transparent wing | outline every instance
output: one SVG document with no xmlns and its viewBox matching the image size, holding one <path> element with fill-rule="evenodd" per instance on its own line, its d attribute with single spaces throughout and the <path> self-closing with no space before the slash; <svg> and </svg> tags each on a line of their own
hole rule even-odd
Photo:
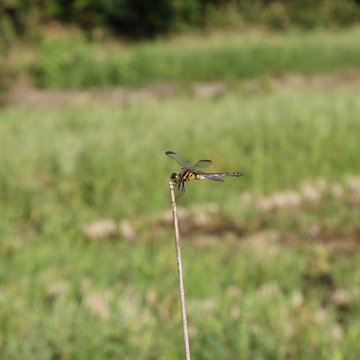
<svg viewBox="0 0 360 360">
<path fill-rule="evenodd" d="M 193 164 L 189 161 L 184 158 L 178 154 L 175 153 L 171 151 L 167 151 L 165 154 L 174 160 L 179 164 L 180 164 L 182 168 L 193 168 Z"/>
<path fill-rule="evenodd" d="M 212 161 L 210 160 L 199 160 L 198 162 L 193 165 L 194 170 L 196 168 L 202 168 L 209 167 L 212 163 Z"/>
<path fill-rule="evenodd" d="M 235 172 L 217 173 L 208 173 L 198 170 L 194 170 L 194 172 L 202 176 L 202 177 L 211 180 L 224 182 L 223 181 L 222 177 L 238 177 L 243 176 L 243 174 L 239 172 Z"/>
<path fill-rule="evenodd" d="M 207 176 L 206 179 L 215 181 L 224 182 L 224 180 L 218 177 L 215 177 Z"/>
<path fill-rule="evenodd" d="M 211 160 L 199 160 L 197 163 L 193 164 L 191 162 L 184 158 L 182 156 L 171 151 L 167 151 L 165 154 L 174 160 L 179 164 L 183 167 L 181 168 L 195 169 L 204 168 L 209 166 L 213 163 L 212 162 Z"/>
</svg>

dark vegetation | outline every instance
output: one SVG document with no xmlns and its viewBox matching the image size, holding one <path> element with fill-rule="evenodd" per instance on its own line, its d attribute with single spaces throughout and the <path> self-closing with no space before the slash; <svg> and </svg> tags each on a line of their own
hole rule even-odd
<svg viewBox="0 0 360 360">
<path fill-rule="evenodd" d="M 5 0 L 0 5 L 0 26 L 1 32 L 5 38 L 15 35 L 24 35 L 33 34 L 35 27 L 55 21 L 65 24 L 71 24 L 80 27 L 91 37 L 99 36 L 99 33 L 108 33 L 133 38 L 150 37 L 184 29 L 202 29 L 215 26 L 224 27 L 242 27 L 258 25 L 263 25 L 273 28 L 287 28 L 294 25 L 305 28 L 334 25 L 349 25 L 360 20 L 360 5 L 358 0 L 321 0 L 317 1 L 301 0 L 182 0 L 175 1 L 161 0 L 152 2 L 145 0 L 106 0 L 102 1 L 82 0 L 69 1 L 55 0 L 44 1 L 40 0 Z"/>
</svg>

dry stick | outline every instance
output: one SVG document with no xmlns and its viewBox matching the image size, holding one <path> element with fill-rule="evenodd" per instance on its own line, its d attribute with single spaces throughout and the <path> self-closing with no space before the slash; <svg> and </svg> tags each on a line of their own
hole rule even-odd
<svg viewBox="0 0 360 360">
<path fill-rule="evenodd" d="M 188 333 L 186 312 L 185 301 L 185 296 L 183 280 L 182 269 L 180 242 L 178 225 L 177 212 L 173 184 L 170 180 L 170 191 L 172 208 L 174 229 L 175 233 L 175 244 L 178 272 L 179 283 L 180 297 L 181 311 L 183 328 L 184 338 L 185 356 L 186 360 L 190 360 L 190 351 Z"/>
</svg>

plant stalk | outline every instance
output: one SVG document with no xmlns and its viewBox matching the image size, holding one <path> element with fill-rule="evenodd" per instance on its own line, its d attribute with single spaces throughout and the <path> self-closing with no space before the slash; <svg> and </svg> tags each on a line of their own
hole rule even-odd
<svg viewBox="0 0 360 360">
<path fill-rule="evenodd" d="M 181 256 L 180 241 L 178 224 L 176 204 L 173 184 L 170 180 L 170 192 L 172 208 L 173 219 L 173 223 L 175 235 L 175 244 L 178 273 L 179 285 L 180 297 L 181 313 L 182 317 L 183 333 L 184 337 L 185 359 L 190 360 L 190 350 L 188 334 L 187 319 L 186 312 L 184 287 L 183 280 L 182 265 Z"/>
</svg>

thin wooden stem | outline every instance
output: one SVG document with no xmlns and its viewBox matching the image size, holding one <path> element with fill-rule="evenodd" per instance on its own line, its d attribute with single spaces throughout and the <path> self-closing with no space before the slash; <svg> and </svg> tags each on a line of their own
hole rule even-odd
<svg viewBox="0 0 360 360">
<path fill-rule="evenodd" d="M 184 339 L 185 357 L 186 360 L 190 360 L 190 350 L 188 334 L 187 321 L 185 302 L 185 296 L 183 280 L 182 267 L 181 257 L 180 242 L 179 232 L 178 225 L 177 212 L 175 198 L 173 183 L 170 181 L 170 192 L 172 208 L 173 220 L 174 229 L 175 233 L 175 244 L 178 273 L 179 284 L 180 298 L 181 310 L 183 330 Z"/>
</svg>

